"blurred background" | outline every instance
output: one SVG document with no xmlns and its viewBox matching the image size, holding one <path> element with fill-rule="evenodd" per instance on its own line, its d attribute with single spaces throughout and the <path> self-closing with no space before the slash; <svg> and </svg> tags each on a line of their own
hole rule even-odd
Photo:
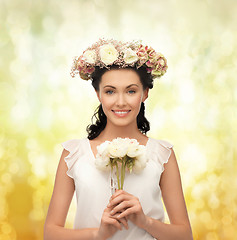
<svg viewBox="0 0 237 240">
<path fill-rule="evenodd" d="M 102 37 L 123 40 L 142 39 L 144 43 L 163 53 L 168 60 L 168 72 L 164 77 L 156 81 L 146 105 L 146 114 L 151 124 L 150 137 L 167 140 L 174 144 L 182 177 L 184 191 L 195 240 L 236 240 L 237 230 L 237 123 L 237 96 L 236 79 L 237 57 L 237 1 L 233 0 L 178 0 L 146 0 L 60 0 L 35 1 L 31 0 L 0 0 L 0 240 L 43 240 L 43 227 L 53 187 L 55 174 L 62 149 L 60 143 L 72 138 L 79 138 L 87 136 L 85 130 L 98 103 L 90 83 L 78 78 L 71 78 L 70 73 L 73 57 L 81 55 L 83 50 Z M 66 226 L 71 228 L 74 220 L 75 200 L 70 209 Z"/>
</svg>

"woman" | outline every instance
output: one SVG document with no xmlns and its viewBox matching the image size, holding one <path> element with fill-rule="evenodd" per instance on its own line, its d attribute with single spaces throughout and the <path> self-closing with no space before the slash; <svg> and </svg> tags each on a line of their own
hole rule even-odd
<svg viewBox="0 0 237 240">
<path fill-rule="evenodd" d="M 150 128 L 149 123 L 144 115 L 145 108 L 144 103 L 148 96 L 149 89 L 153 88 L 153 80 L 166 72 L 167 67 L 166 60 L 163 56 L 152 49 L 137 42 L 123 43 L 113 40 L 106 40 L 102 39 L 86 50 L 81 57 L 75 59 L 73 70 L 73 76 L 77 73 L 85 80 L 91 79 L 99 101 L 100 105 L 96 114 L 96 122 L 87 127 L 88 137 L 83 139 L 73 139 L 62 144 L 64 148 L 57 171 L 54 189 L 45 224 L 44 240 L 54 240 L 68 239 L 72 240 L 89 239 L 131 239 L 188 240 L 193 238 L 184 199 L 182 189 L 179 171 L 172 145 L 168 142 L 147 137 L 146 133 Z M 145 145 L 147 160 L 146 167 L 138 174 L 127 174 L 125 178 L 124 190 L 117 190 L 112 195 L 109 186 L 110 174 L 97 169 L 94 163 L 97 156 L 97 146 L 107 141 L 111 141 L 118 137 L 136 139 L 140 145 Z M 77 211 L 73 229 L 64 228 L 67 214 L 73 195 L 76 190 L 77 200 Z M 164 212 L 161 197 L 162 196 L 171 224 L 164 224 Z"/>
</svg>

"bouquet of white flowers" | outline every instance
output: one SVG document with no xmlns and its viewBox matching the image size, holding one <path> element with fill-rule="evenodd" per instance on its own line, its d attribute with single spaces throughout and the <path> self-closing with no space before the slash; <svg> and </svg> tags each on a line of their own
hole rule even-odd
<svg viewBox="0 0 237 240">
<path fill-rule="evenodd" d="M 117 138 L 110 141 L 104 141 L 101 145 L 97 146 L 97 153 L 95 163 L 96 167 L 101 170 L 111 170 L 111 174 L 115 167 L 117 179 L 118 189 L 123 189 L 126 168 L 130 173 L 133 171 L 136 173 L 138 173 L 145 168 L 147 160 L 145 154 L 145 145 L 140 145 L 136 139 L 122 138 Z"/>
</svg>

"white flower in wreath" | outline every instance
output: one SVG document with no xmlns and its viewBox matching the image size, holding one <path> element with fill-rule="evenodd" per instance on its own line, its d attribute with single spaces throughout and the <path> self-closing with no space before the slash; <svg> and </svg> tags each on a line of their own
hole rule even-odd
<svg viewBox="0 0 237 240">
<path fill-rule="evenodd" d="M 99 52 L 100 57 L 102 62 L 106 65 L 110 65 L 113 64 L 114 61 L 117 60 L 118 56 L 118 52 L 114 46 L 113 44 L 108 44 L 101 46 Z"/>
<path fill-rule="evenodd" d="M 135 51 L 134 51 L 130 48 L 129 48 L 125 50 L 124 53 L 124 59 L 125 63 L 130 64 L 138 61 L 138 57 Z"/>
<path fill-rule="evenodd" d="M 93 50 L 88 50 L 84 52 L 83 57 L 85 58 L 85 62 L 89 63 L 90 64 L 94 64 L 96 60 L 96 52 Z"/>
</svg>

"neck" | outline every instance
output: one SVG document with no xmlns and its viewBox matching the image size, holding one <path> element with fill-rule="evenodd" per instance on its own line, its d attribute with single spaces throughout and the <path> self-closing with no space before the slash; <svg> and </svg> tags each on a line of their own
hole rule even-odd
<svg viewBox="0 0 237 240">
<path fill-rule="evenodd" d="M 127 138 L 132 138 L 139 139 L 143 135 L 139 130 L 136 123 L 131 125 L 125 126 L 115 126 L 107 122 L 107 124 L 104 130 L 101 132 L 100 137 L 101 139 L 110 141 L 115 138 L 119 137 L 124 138 L 129 137 Z"/>
</svg>

